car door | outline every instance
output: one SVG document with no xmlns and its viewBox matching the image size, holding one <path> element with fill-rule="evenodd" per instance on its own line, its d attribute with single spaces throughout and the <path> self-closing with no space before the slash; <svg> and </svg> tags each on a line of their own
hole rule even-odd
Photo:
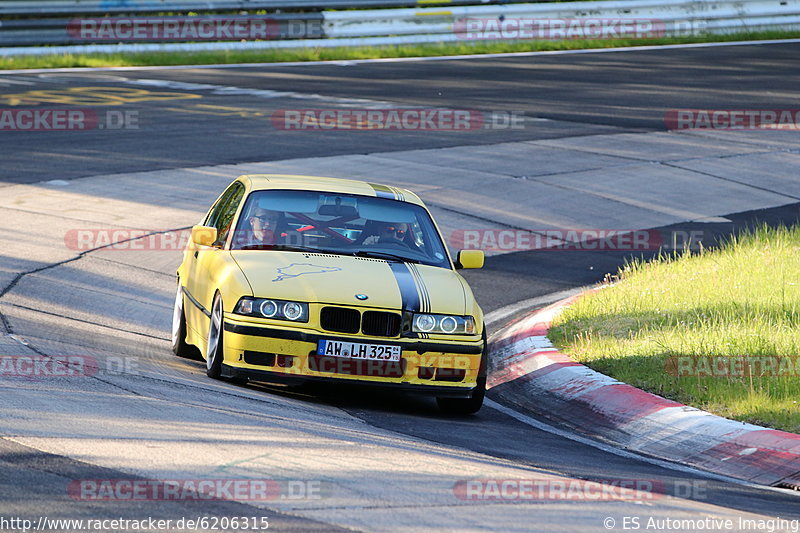
<svg viewBox="0 0 800 533">
<path fill-rule="evenodd" d="M 217 241 L 211 246 L 205 246 L 195 245 L 196 249 L 189 257 L 188 269 L 189 274 L 185 287 L 190 295 L 203 309 L 196 305 L 186 306 L 188 323 L 194 330 L 204 338 L 207 332 L 210 311 L 213 300 L 213 291 L 208 295 L 210 283 L 209 276 L 213 274 L 214 270 L 222 255 L 229 255 L 224 249 L 227 238 L 237 209 L 244 195 L 244 185 L 237 181 L 230 186 L 212 207 L 203 223 L 204 226 L 216 227 L 218 234 Z"/>
</svg>

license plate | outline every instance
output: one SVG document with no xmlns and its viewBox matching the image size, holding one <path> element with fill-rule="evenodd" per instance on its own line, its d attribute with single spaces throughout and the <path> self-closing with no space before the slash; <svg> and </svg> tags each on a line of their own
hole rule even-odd
<svg viewBox="0 0 800 533">
<path fill-rule="evenodd" d="M 401 357 L 401 346 L 383 345 L 326 340 L 320 340 L 318 346 L 318 354 L 324 356 L 328 356 L 358 359 L 386 361 L 400 361 Z"/>
</svg>

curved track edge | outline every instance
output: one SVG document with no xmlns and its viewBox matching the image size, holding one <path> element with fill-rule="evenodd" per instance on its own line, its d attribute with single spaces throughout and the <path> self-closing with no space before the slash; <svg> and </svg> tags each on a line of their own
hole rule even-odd
<svg viewBox="0 0 800 533">
<path fill-rule="evenodd" d="M 490 339 L 489 387 L 495 398 L 522 411 L 531 412 L 578 433 L 636 453 L 682 464 L 729 477 L 769 486 L 800 489 L 800 435 L 727 419 L 644 391 L 595 371 L 573 360 L 553 346 L 546 335 L 556 315 L 583 295 L 586 291 L 540 309 L 512 323 Z"/>
</svg>

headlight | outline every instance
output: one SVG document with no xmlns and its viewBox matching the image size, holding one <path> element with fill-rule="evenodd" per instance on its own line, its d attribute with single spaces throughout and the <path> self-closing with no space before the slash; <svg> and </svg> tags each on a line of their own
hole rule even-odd
<svg viewBox="0 0 800 533">
<path fill-rule="evenodd" d="M 414 331 L 423 332 L 427 333 L 432 331 L 436 326 L 436 320 L 432 315 L 416 315 L 414 321 Z"/>
<path fill-rule="evenodd" d="M 259 309 L 262 316 L 269 318 L 275 317 L 278 312 L 278 305 L 274 301 L 270 300 L 265 300 L 260 304 Z"/>
<path fill-rule="evenodd" d="M 415 314 L 412 323 L 412 331 L 419 333 L 431 333 L 452 334 L 471 335 L 475 333 L 475 322 L 473 316 L 434 315 L 436 314 Z"/>
<path fill-rule="evenodd" d="M 239 301 L 233 312 L 241 315 L 290 321 L 297 322 L 308 322 L 308 305 L 304 303 L 280 300 L 248 297 L 243 297 Z"/>
<path fill-rule="evenodd" d="M 283 314 L 287 319 L 295 321 L 299 319 L 303 314 L 303 308 L 300 303 L 292 302 L 286 302 L 282 308 Z"/>
</svg>

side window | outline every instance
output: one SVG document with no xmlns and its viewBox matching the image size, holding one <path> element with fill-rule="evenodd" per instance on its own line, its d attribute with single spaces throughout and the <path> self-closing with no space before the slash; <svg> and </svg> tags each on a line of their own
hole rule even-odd
<svg viewBox="0 0 800 533">
<path fill-rule="evenodd" d="M 216 245 L 222 244 L 226 241 L 230 228 L 233 217 L 244 195 L 244 186 L 239 182 L 234 182 L 223 194 L 208 214 L 204 225 L 217 228 L 218 236 Z"/>
<path fill-rule="evenodd" d="M 236 191 L 238 182 L 228 187 L 211 209 L 208 214 L 204 222 L 204 226 L 217 227 L 216 223 L 225 207 L 229 202 L 232 196 Z"/>
<path fill-rule="evenodd" d="M 423 250 L 430 255 L 430 249 L 429 243 L 426 242 L 423 230 L 416 216 L 413 223 L 410 226 L 411 237 L 413 241 L 417 248 Z"/>
<path fill-rule="evenodd" d="M 243 198 L 245 187 L 238 182 L 234 184 L 234 190 L 229 200 L 222 209 L 218 218 L 214 224 L 218 232 L 217 244 L 223 245 L 227 239 L 231 229 L 234 217 Z"/>
</svg>

